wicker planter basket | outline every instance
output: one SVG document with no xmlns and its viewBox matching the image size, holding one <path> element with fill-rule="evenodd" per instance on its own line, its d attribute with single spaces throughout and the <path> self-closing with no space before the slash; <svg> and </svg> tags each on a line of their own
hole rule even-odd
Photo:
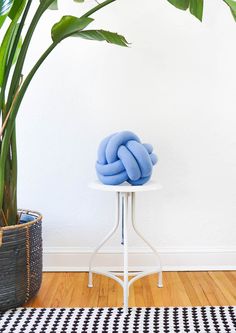
<svg viewBox="0 0 236 333">
<path fill-rule="evenodd" d="M 0 312 L 10 308 L 20 306 L 26 302 L 36 294 L 40 287 L 42 278 L 42 217 L 39 213 L 23 210 L 19 210 L 20 217 L 20 223 L 17 225 L 0 228 Z"/>
</svg>

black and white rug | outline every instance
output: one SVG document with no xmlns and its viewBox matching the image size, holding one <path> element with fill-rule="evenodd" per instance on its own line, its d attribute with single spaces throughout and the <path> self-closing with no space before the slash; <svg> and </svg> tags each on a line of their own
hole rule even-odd
<svg viewBox="0 0 236 333">
<path fill-rule="evenodd" d="M 19 308 L 10 310 L 6 312 L 0 312 L 0 333 L 12 333 L 10 332 L 25 333 L 77 333 L 81 332 L 86 333 L 94 333 L 98 332 L 105 333 L 129 333 L 168 333 L 201 332 L 217 333 L 236 332 L 236 307 L 180 307 L 146 308 L 129 308 L 129 313 L 125 316 L 122 308 Z"/>
</svg>

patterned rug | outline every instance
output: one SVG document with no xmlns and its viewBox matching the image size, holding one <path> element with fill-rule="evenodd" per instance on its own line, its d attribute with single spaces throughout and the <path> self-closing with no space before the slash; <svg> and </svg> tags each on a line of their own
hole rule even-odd
<svg viewBox="0 0 236 333">
<path fill-rule="evenodd" d="M 77 333 L 81 332 L 86 333 L 93 333 L 98 332 L 105 333 L 109 332 L 113 333 L 117 332 L 122 333 L 128 332 L 137 333 L 173 333 L 178 332 L 182 333 L 187 332 L 202 332 L 217 333 L 236 332 L 236 307 L 172 307 L 166 308 L 129 308 L 129 313 L 124 316 L 122 308 L 19 308 L 10 310 L 6 312 L 0 312 L 0 332 L 8 333 L 12 332 L 33 333 L 51 333 L 56 332 Z"/>
</svg>

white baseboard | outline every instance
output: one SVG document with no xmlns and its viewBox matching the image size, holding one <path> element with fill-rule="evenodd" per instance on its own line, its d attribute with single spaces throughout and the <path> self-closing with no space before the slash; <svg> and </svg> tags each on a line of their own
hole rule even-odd
<svg viewBox="0 0 236 333">
<path fill-rule="evenodd" d="M 158 251 L 160 255 L 164 271 L 194 271 L 217 270 L 236 270 L 236 248 L 230 248 L 214 249 L 210 248 L 202 249 L 170 249 L 160 248 Z M 92 248 L 76 247 L 78 248 L 66 247 L 49 247 L 44 249 L 44 271 L 87 271 L 89 259 L 93 250 Z M 111 269 L 121 270 L 122 262 L 121 250 L 117 248 L 107 248 L 99 253 L 96 258 L 95 265 L 104 269 L 104 267 Z M 145 249 L 140 247 L 130 249 L 129 262 L 133 268 L 145 265 L 149 266 L 155 263 L 153 256 L 150 252 Z"/>
</svg>

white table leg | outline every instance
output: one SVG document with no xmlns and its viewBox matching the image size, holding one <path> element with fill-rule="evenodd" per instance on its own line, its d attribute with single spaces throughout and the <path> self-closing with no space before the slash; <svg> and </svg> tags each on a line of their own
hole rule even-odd
<svg viewBox="0 0 236 333">
<path fill-rule="evenodd" d="M 124 313 L 127 314 L 128 312 L 128 304 L 129 290 L 128 271 L 128 237 L 127 233 L 128 213 L 128 197 L 129 193 L 121 193 L 122 203 L 122 219 L 123 233 L 124 231 L 123 238 L 124 243 L 123 245 L 124 271 L 124 275 L 123 280 L 124 278 L 123 285 L 123 297 Z"/>
<path fill-rule="evenodd" d="M 92 264 L 95 257 L 97 253 L 101 248 L 112 236 L 116 231 L 119 225 L 120 217 L 120 197 L 119 193 L 116 193 L 116 220 L 115 224 L 113 228 L 106 236 L 100 244 L 95 249 L 90 259 L 89 266 L 89 272 L 88 283 L 88 287 L 92 288 L 93 287 L 92 274 Z"/>
<path fill-rule="evenodd" d="M 162 266 L 160 257 L 158 253 L 155 248 L 151 245 L 149 241 L 147 241 L 144 237 L 138 230 L 135 224 L 135 193 L 131 193 L 131 218 L 133 227 L 138 236 L 149 246 L 155 255 L 157 259 L 160 270 L 158 273 L 158 287 L 163 287 L 162 276 Z"/>
</svg>

